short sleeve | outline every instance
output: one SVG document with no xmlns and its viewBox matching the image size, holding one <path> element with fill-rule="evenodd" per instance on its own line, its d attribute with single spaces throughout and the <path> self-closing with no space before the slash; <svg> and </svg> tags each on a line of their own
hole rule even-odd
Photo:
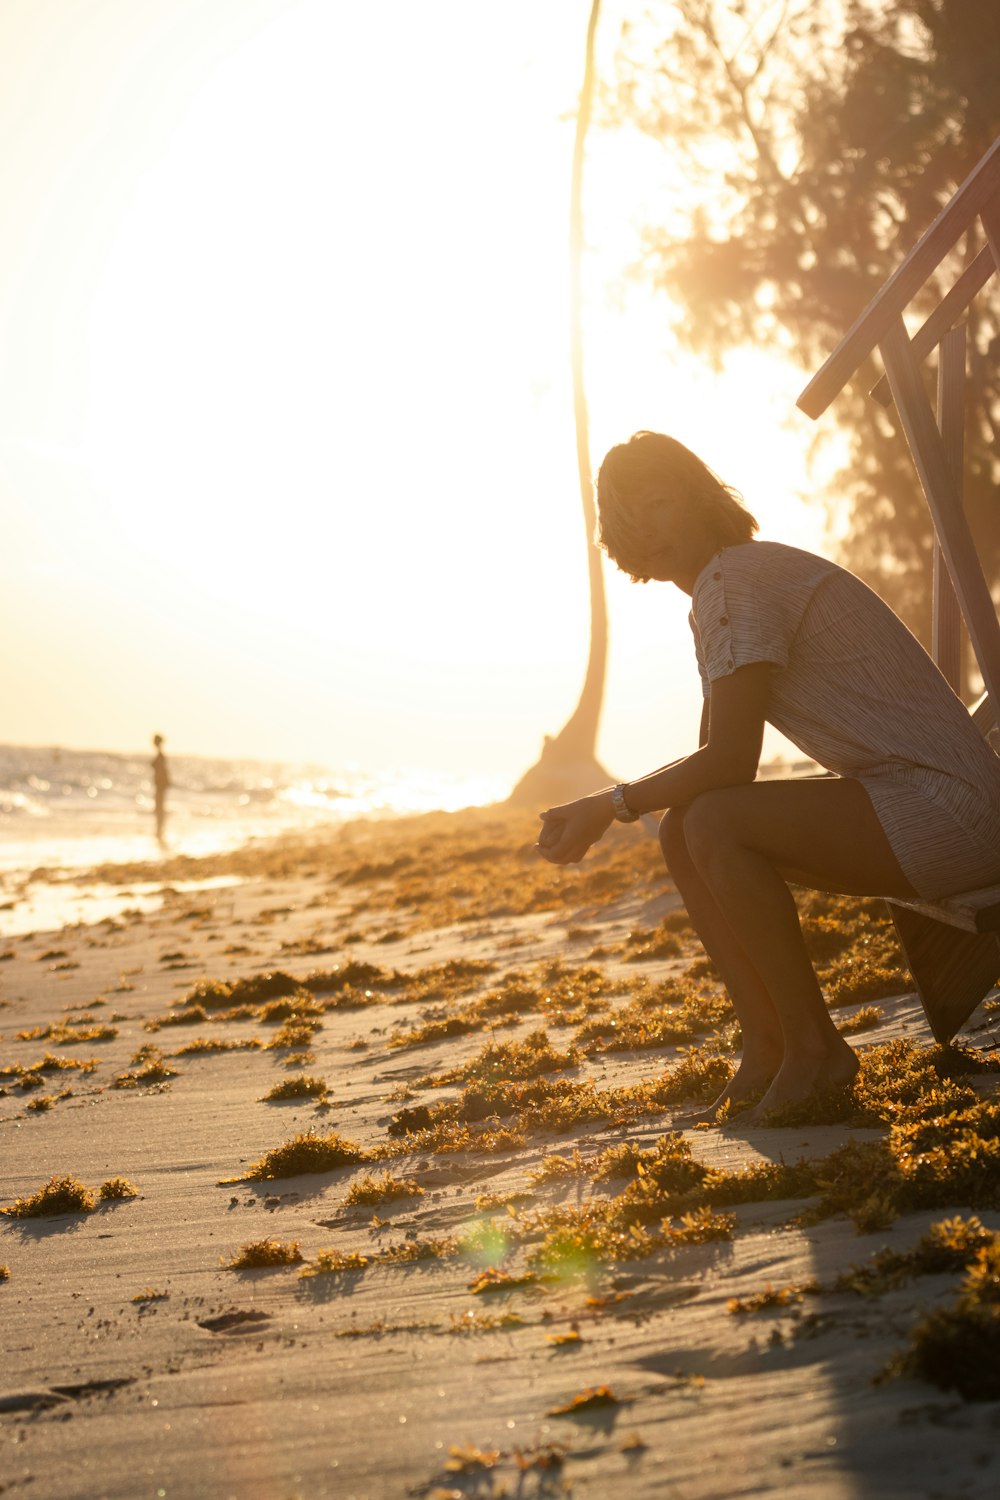
<svg viewBox="0 0 1000 1500">
<path fill-rule="evenodd" d="M 698 627 L 693 611 L 688 614 L 688 622 L 693 637 L 698 668 L 701 681 L 703 697 L 707 699 L 711 692 L 711 683 L 707 670 Z"/>
<path fill-rule="evenodd" d="M 703 688 L 747 665 L 766 662 L 778 667 L 787 666 L 793 625 L 785 611 L 774 607 L 768 596 L 768 587 L 761 575 L 762 555 L 757 550 L 762 544 L 752 543 L 724 550 L 714 558 L 697 580 L 693 597 L 692 618 Z"/>
</svg>

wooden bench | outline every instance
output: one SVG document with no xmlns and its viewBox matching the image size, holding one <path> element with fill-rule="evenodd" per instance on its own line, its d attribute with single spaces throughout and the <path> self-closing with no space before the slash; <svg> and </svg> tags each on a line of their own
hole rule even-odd
<svg viewBox="0 0 1000 1500">
<path fill-rule="evenodd" d="M 983 286 L 1000 270 L 1000 142 L 998 138 L 857 319 L 800 395 L 797 405 L 813 419 L 823 413 L 877 347 L 886 370 L 871 393 L 884 404 L 894 402 L 935 527 L 933 657 L 954 688 L 959 689 L 960 629 L 964 618 L 987 692 L 972 716 L 998 752 L 996 708 L 1000 703 L 1000 624 L 962 506 L 964 392 L 966 349 L 965 325 L 955 326 Z M 935 1040 L 948 1043 L 1000 977 L 1000 885 L 931 902 L 889 902 L 889 909 Z M 904 311 L 958 244 L 967 245 L 974 235 L 986 241 L 911 340 L 903 320 Z M 935 351 L 938 357 L 937 413 L 931 409 L 919 363 Z"/>
<path fill-rule="evenodd" d="M 887 903 L 917 991 L 936 1041 L 947 1044 L 1000 979 L 1000 884 L 933 901 L 891 901 Z M 989 740 L 995 744 L 997 729 L 989 700 L 984 697 L 972 717 Z"/>
</svg>

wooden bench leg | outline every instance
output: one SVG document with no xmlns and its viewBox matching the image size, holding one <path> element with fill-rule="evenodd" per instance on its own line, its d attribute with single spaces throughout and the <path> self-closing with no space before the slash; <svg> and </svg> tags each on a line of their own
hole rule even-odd
<svg viewBox="0 0 1000 1500">
<path fill-rule="evenodd" d="M 887 902 L 899 939 L 934 1037 L 942 1046 L 949 1042 L 1000 977 L 1000 936 L 994 933 L 972 933 L 894 903 Z"/>
</svg>

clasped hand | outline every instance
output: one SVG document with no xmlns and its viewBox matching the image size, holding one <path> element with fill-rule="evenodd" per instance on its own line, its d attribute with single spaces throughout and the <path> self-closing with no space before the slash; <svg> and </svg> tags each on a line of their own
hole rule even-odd
<svg viewBox="0 0 1000 1500">
<path fill-rule="evenodd" d="M 609 792 L 599 792 L 566 804 L 551 808 L 541 814 L 542 824 L 536 847 L 543 858 L 554 864 L 561 865 L 580 862 L 593 844 L 599 841 L 613 820 L 613 809 Z"/>
</svg>

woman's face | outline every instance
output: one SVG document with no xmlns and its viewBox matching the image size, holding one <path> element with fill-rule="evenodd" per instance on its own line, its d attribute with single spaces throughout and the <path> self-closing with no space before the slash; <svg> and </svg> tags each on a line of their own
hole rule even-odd
<svg viewBox="0 0 1000 1500">
<path fill-rule="evenodd" d="M 635 570 L 656 581 L 671 582 L 689 594 L 699 573 L 718 549 L 714 534 L 706 522 L 699 506 L 685 498 L 658 501 L 650 513 L 641 568 Z"/>
</svg>

